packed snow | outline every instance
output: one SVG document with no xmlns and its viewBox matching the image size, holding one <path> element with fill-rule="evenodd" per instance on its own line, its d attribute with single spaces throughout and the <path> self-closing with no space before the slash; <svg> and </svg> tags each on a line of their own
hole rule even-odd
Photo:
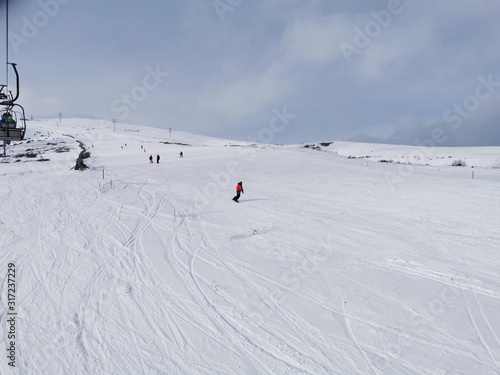
<svg viewBox="0 0 500 375">
<path fill-rule="evenodd" d="M 500 374 L 500 169 L 496 169 L 500 148 L 419 149 L 419 163 L 415 162 L 415 147 L 333 142 L 314 145 L 276 146 L 212 138 L 178 131 L 82 119 L 30 121 L 26 140 L 6 146 L 6 158 L 1 158 L 0 255 L 3 278 L 1 297 L 1 345 L 0 374 L 187 374 L 191 375 L 276 374 Z M 83 148 L 91 154 L 85 172 L 72 169 Z M 238 204 L 232 201 L 237 181 L 243 181 L 244 192 Z M 454 159 L 467 160 L 466 166 L 449 166 Z"/>
</svg>

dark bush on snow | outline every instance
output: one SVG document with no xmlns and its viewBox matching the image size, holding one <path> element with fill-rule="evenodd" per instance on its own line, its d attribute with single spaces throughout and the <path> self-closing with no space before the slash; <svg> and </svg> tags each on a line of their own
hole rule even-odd
<svg viewBox="0 0 500 375">
<path fill-rule="evenodd" d="M 452 163 L 452 166 L 466 166 L 466 163 L 460 159 L 456 160 L 455 159 Z"/>
</svg>

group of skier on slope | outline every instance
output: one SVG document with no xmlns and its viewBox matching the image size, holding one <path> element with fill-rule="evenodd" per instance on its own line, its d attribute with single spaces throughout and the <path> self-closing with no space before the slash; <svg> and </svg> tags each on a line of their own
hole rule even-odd
<svg viewBox="0 0 500 375">
<path fill-rule="evenodd" d="M 149 162 L 152 163 L 153 163 L 153 155 L 150 155 L 149 158 Z M 160 158 L 160 155 L 157 155 L 156 160 L 159 165 Z M 182 150 L 179 154 L 180 158 L 183 158 L 183 153 Z M 143 148 L 143 146 L 140 147 Z M 123 146 L 122 147 L 123 149 Z"/>
</svg>

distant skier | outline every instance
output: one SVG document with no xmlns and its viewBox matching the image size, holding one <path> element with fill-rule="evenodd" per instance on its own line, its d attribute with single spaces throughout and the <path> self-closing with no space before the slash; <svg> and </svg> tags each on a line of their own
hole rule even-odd
<svg viewBox="0 0 500 375">
<path fill-rule="evenodd" d="M 157 164 L 159 164 L 160 158 L 160 157 L 158 154 L 156 160 L 157 158 Z"/>
<path fill-rule="evenodd" d="M 179 155 L 180 155 L 180 158 L 183 158 L 183 152 L 181 151 Z"/>
<path fill-rule="evenodd" d="M 236 196 L 232 198 L 235 202 L 239 202 L 238 201 L 240 197 L 241 192 L 242 193 L 244 194 L 243 186 L 241 180 L 236 186 Z"/>
<path fill-rule="evenodd" d="M 149 159 L 150 163 L 153 163 L 153 156 L 151 155 L 150 154 Z"/>
</svg>

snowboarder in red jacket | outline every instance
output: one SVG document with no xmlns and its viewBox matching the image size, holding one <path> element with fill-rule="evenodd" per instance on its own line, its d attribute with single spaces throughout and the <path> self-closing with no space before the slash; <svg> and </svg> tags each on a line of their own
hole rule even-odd
<svg viewBox="0 0 500 375">
<path fill-rule="evenodd" d="M 236 186 L 236 196 L 232 199 L 236 202 L 238 202 L 239 197 L 240 199 L 240 194 L 244 192 L 241 180 Z"/>
</svg>

